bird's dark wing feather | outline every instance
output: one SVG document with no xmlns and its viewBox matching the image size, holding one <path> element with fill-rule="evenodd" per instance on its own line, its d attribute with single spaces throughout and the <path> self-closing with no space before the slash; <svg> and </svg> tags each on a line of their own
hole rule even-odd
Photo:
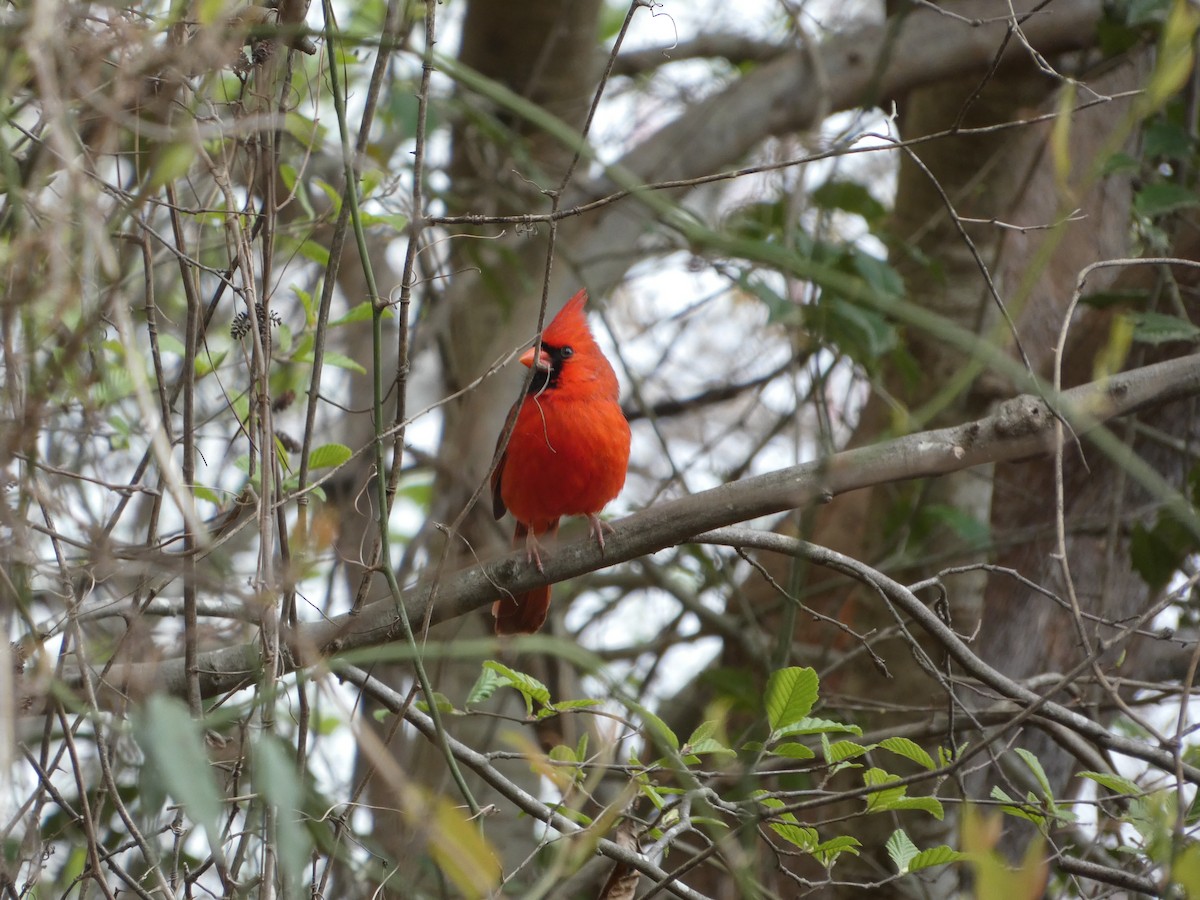
<svg viewBox="0 0 1200 900">
<path fill-rule="evenodd" d="M 494 518 L 499 519 L 503 517 L 507 511 L 501 492 L 502 477 L 507 457 L 507 449 L 496 466 L 491 478 L 492 500 L 492 509 Z M 509 432 L 517 416 L 523 400 L 518 400 L 511 408 L 506 418 L 506 422 L 499 435 L 494 453 L 499 452 L 501 443 Z"/>
</svg>

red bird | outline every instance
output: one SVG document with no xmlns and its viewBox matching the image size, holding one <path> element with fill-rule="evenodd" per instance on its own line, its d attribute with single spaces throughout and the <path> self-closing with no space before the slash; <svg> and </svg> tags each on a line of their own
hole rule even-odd
<svg viewBox="0 0 1200 900">
<path fill-rule="evenodd" d="M 510 410 L 509 421 L 515 420 L 509 442 L 492 478 L 493 511 L 497 520 L 510 510 L 517 521 L 513 546 L 524 538 L 528 557 L 542 571 L 538 535 L 556 535 L 561 516 L 585 515 L 602 550 L 606 526 L 597 515 L 620 491 L 625 481 L 630 449 L 630 428 L 620 408 L 618 383 L 614 371 L 593 338 L 583 309 L 588 295 L 581 289 L 543 331 L 539 353 L 530 348 L 519 360 L 535 372 L 527 394 Z M 551 591 L 548 585 L 523 594 L 505 597 L 492 604 L 497 634 L 536 633 L 547 617 Z"/>
</svg>

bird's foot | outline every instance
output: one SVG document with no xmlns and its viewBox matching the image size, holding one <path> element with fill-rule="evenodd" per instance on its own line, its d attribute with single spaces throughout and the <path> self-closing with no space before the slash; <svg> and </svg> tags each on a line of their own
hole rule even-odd
<svg viewBox="0 0 1200 900">
<path fill-rule="evenodd" d="M 587 518 L 591 532 L 595 538 L 603 554 L 605 547 L 605 541 L 604 536 L 606 532 L 610 534 L 615 533 L 615 529 L 612 525 L 605 521 L 600 519 L 598 515 L 594 514 L 588 514 Z"/>
<path fill-rule="evenodd" d="M 532 529 L 526 533 L 526 556 L 527 562 L 532 562 L 536 567 L 539 573 L 544 574 L 544 567 L 540 555 L 541 545 Z"/>
</svg>

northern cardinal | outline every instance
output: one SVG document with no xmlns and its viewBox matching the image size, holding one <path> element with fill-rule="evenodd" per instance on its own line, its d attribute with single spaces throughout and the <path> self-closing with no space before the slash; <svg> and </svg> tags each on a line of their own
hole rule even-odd
<svg viewBox="0 0 1200 900">
<path fill-rule="evenodd" d="M 528 558 L 543 572 L 538 536 L 547 534 L 556 535 L 561 516 L 586 515 L 593 535 L 603 550 L 605 525 L 597 515 L 620 491 L 625 481 L 630 449 L 630 429 L 618 403 L 618 384 L 614 371 L 593 338 L 583 309 L 588 295 L 581 289 L 543 331 L 539 353 L 530 348 L 519 360 L 535 371 L 528 392 L 511 409 L 508 422 L 515 420 L 509 442 L 492 478 L 493 512 L 498 520 L 509 510 L 517 521 L 513 546 L 524 540 Z M 534 633 L 547 617 L 551 591 L 548 585 L 526 593 L 497 600 L 492 606 L 497 634 Z"/>
</svg>

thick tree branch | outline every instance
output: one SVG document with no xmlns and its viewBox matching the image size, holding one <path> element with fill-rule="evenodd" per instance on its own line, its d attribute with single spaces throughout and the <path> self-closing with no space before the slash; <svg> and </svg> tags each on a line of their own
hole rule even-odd
<svg viewBox="0 0 1200 900">
<path fill-rule="evenodd" d="M 421 582 L 403 592 L 409 618 L 435 624 L 464 615 L 490 603 L 503 591 L 519 593 L 653 553 L 713 529 L 830 500 L 842 493 L 891 482 L 941 475 L 983 464 L 1048 454 L 1054 447 L 1053 415 L 1043 401 L 1024 394 L 1001 405 L 994 415 L 962 425 L 911 435 L 733 483 L 657 505 L 619 521 L 603 552 L 590 540 L 562 546 L 544 557 L 545 573 L 540 575 L 521 552 L 450 575 L 437 584 Z M 1077 434 L 1081 435 L 1110 419 L 1200 394 L 1200 353 L 1145 367 L 1063 392 L 1058 408 Z M 401 637 L 400 619 L 391 599 L 369 605 L 359 612 L 299 626 L 287 636 L 290 667 L 314 664 L 327 655 L 389 643 Z M 261 661 L 257 642 L 203 653 L 199 662 L 202 691 L 208 698 L 253 682 L 259 677 Z M 111 691 L 141 695 L 152 689 L 182 696 L 185 678 L 181 658 L 157 663 L 115 663 L 105 680 Z"/>
<path fill-rule="evenodd" d="M 715 33 L 698 36 L 694 39 L 668 47 L 657 47 L 621 53 L 616 59 L 612 74 L 618 76 L 632 76 L 641 75 L 671 63 L 686 60 L 722 58 L 734 63 L 763 62 L 773 59 L 788 51 L 789 47 L 735 33 Z"/>
<path fill-rule="evenodd" d="M 976 0 L 955 6 L 955 18 L 925 7 L 901 13 L 885 22 L 852 29 L 818 45 L 796 47 L 732 82 L 726 89 L 688 107 L 687 111 L 633 148 L 617 164 L 635 182 L 667 182 L 695 178 L 717 172 L 746 157 L 767 137 L 807 130 L 832 112 L 877 104 L 916 88 L 951 78 L 982 74 L 992 63 L 1007 34 L 1008 22 L 1003 19 L 980 19 L 996 7 Z M 577 227 L 581 229 L 579 263 L 594 294 L 602 295 L 618 282 L 634 257 L 620 248 L 632 249 L 655 213 L 638 204 L 622 204 Z M 1022 22 L 1022 34 L 1043 57 L 1094 46 L 1103 11 L 1101 0 L 1058 0 L 1050 5 L 1026 1 L 1013 4 L 1019 15 L 1038 4 L 1043 7 Z M 561 203 L 564 210 L 612 193 L 617 185 L 607 179 L 578 185 Z M 1005 59 L 1014 59 L 1028 51 L 1016 40 L 1010 41 Z"/>
</svg>

